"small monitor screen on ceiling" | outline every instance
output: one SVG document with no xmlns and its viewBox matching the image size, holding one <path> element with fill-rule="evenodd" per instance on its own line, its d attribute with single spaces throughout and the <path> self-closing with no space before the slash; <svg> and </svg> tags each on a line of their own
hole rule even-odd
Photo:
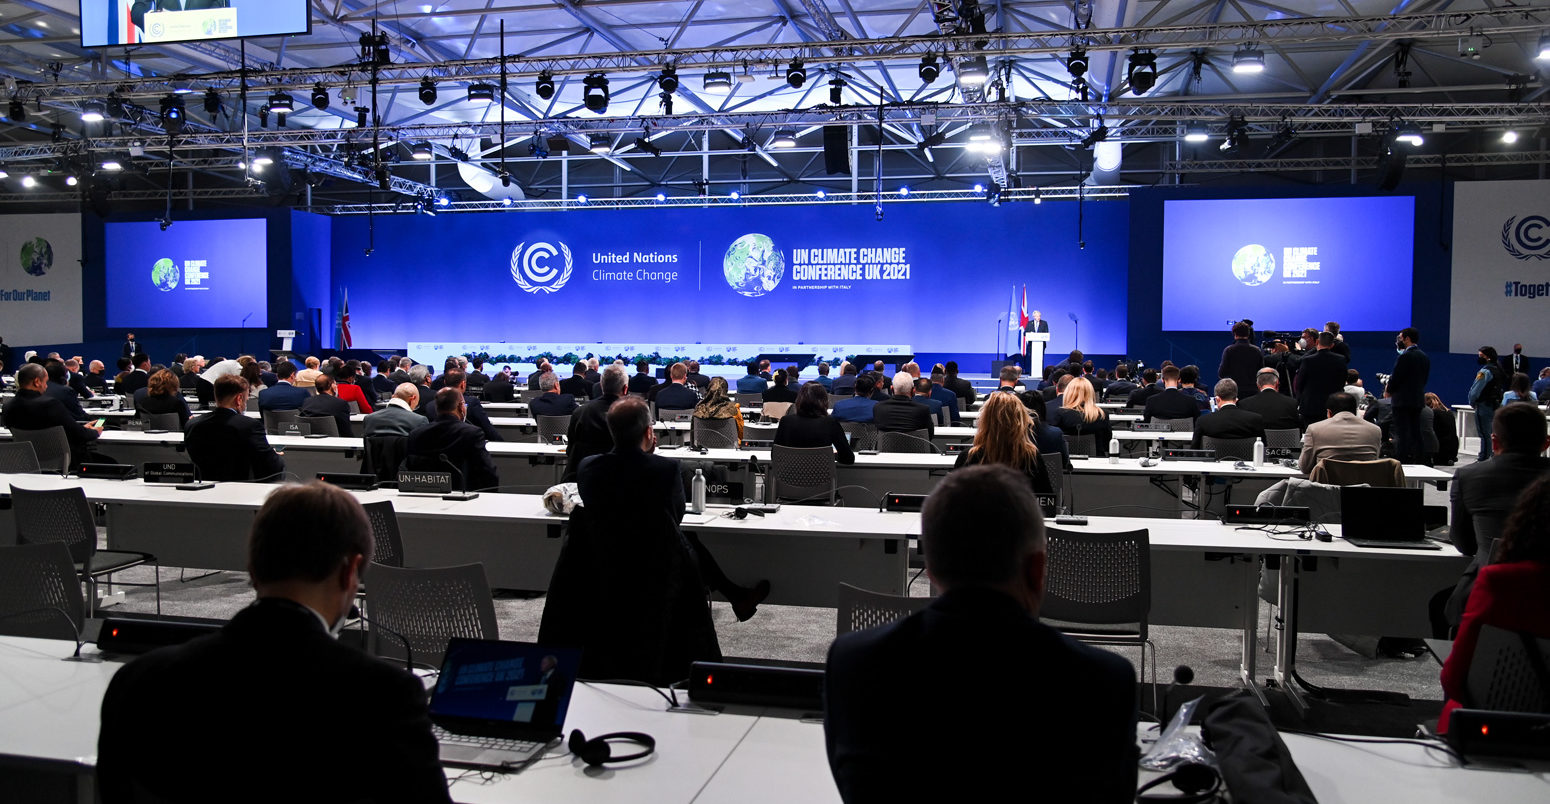
<svg viewBox="0 0 1550 804">
<path fill-rule="evenodd" d="M 88 48 L 150 45 L 193 41 L 303 34 L 311 32 L 308 0 L 80 0 L 81 45 Z"/>
</svg>

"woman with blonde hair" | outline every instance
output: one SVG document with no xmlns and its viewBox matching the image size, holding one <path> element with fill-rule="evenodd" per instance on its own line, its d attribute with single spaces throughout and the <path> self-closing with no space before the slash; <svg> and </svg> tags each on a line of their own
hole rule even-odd
<svg viewBox="0 0 1550 804">
<path fill-rule="evenodd" d="M 1094 455 L 1107 458 L 1109 441 L 1112 437 L 1112 426 L 1105 411 L 1097 403 L 1096 394 L 1090 381 L 1083 377 L 1077 377 L 1069 382 L 1065 390 L 1061 406 L 1055 411 L 1050 423 L 1058 427 L 1063 434 L 1071 436 L 1092 435 L 1095 441 Z"/>
<path fill-rule="evenodd" d="M 729 419 L 735 420 L 739 442 L 744 438 L 743 419 L 739 405 L 730 398 L 728 382 L 724 377 L 715 377 L 710 380 L 704 397 L 694 408 L 693 417 L 704 419 Z"/>
<path fill-rule="evenodd" d="M 959 454 L 955 467 L 983 464 L 1005 465 L 1023 473 L 1027 478 L 1034 492 L 1040 495 L 1054 495 L 1054 487 L 1030 433 L 1034 422 L 1022 401 L 1013 394 L 988 394 L 981 409 L 973 442 L 969 449 Z"/>
</svg>

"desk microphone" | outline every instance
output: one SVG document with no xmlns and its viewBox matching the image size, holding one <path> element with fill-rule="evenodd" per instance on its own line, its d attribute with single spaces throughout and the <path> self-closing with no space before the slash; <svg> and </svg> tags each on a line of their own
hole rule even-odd
<svg viewBox="0 0 1550 804">
<path fill-rule="evenodd" d="M 459 491 L 443 496 L 444 500 L 465 501 L 479 497 L 478 492 L 470 492 L 466 490 L 467 485 L 462 472 L 444 453 L 438 453 L 437 458 L 452 470 L 457 478 L 457 486 Z"/>
<path fill-rule="evenodd" d="M 365 622 L 374 629 L 378 629 L 397 640 L 405 647 L 405 669 L 412 674 L 414 666 L 412 646 L 406 637 L 394 630 L 387 627 L 364 615 L 357 605 L 352 604 L 346 616 Z M 422 666 L 428 667 L 430 666 L 422 664 Z"/>
<path fill-rule="evenodd" d="M 1189 686 L 1194 680 L 1194 671 L 1190 666 L 1180 664 L 1174 669 L 1172 682 L 1165 689 L 1162 702 L 1163 714 L 1169 715 L 1159 719 L 1160 727 L 1166 728 L 1173 715 L 1168 714 L 1170 697 L 1177 686 Z"/>
<path fill-rule="evenodd" d="M 0 620 L 12 619 L 39 613 L 54 613 L 65 619 L 69 624 L 73 633 L 76 647 L 71 657 L 66 657 L 65 661 L 89 663 L 99 663 L 103 660 L 100 655 L 81 656 L 81 650 L 85 642 L 80 639 L 77 623 L 64 608 L 56 606 L 47 606 L 0 614 Z"/>
</svg>

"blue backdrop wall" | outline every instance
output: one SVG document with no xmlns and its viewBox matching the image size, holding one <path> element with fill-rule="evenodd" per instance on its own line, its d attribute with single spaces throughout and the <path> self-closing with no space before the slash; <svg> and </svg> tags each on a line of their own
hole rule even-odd
<svg viewBox="0 0 1550 804">
<path fill-rule="evenodd" d="M 1118 354 L 1127 348 L 1126 310 L 1117 302 L 1126 281 L 1128 205 L 1121 201 L 1085 204 L 1086 249 L 1078 248 L 1076 204 L 892 204 L 878 222 L 870 205 L 504 213 L 378 218 L 373 255 L 364 255 L 367 221 L 363 216 L 335 219 L 332 236 L 334 292 L 347 288 L 355 344 L 397 346 L 412 341 L 656 342 L 908 343 L 920 354 L 990 357 L 996 351 L 1014 286 L 1053 323 L 1051 350 L 1068 351 L 1078 340 L 1069 315 L 1079 318 L 1082 349 Z"/>
</svg>

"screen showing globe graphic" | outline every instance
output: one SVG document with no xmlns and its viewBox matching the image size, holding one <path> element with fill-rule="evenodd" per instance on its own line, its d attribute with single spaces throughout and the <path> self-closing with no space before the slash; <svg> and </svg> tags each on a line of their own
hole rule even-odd
<svg viewBox="0 0 1550 804">
<path fill-rule="evenodd" d="M 1275 272 L 1275 258 L 1264 246 L 1252 244 L 1239 249 L 1232 260 L 1232 267 L 1235 277 L 1246 286 L 1255 286 L 1263 284 L 1271 279 Z"/>
<path fill-rule="evenodd" d="M 23 270 L 28 274 L 34 276 L 43 276 L 51 269 L 54 258 L 52 246 L 46 239 L 38 237 L 25 242 L 22 246 L 20 252 L 20 260 Z"/>
<path fill-rule="evenodd" d="M 157 288 L 163 291 L 175 290 L 179 282 L 179 272 L 170 258 L 162 258 L 155 263 L 152 270 L 152 281 Z"/>
<path fill-rule="evenodd" d="M 784 259 L 770 237 L 755 232 L 738 237 L 727 250 L 723 262 L 724 276 L 729 286 L 738 293 L 750 297 L 757 297 L 772 291 L 779 285 L 784 273 Z"/>
</svg>

